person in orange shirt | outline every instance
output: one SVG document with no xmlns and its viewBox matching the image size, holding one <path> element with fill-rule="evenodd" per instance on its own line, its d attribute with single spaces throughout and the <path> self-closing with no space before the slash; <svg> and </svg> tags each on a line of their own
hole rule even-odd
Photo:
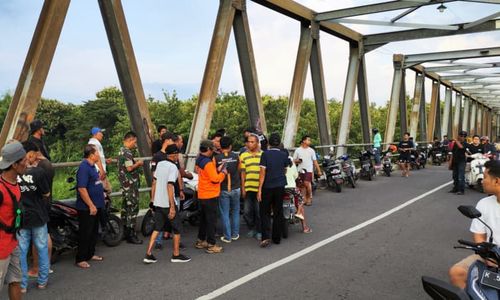
<svg viewBox="0 0 500 300">
<path fill-rule="evenodd" d="M 201 217 L 198 235 L 198 239 L 195 245 L 196 249 L 206 249 L 206 253 L 219 253 L 223 251 L 222 247 L 216 245 L 215 233 L 217 218 L 217 199 L 220 194 L 220 184 L 224 179 L 227 171 L 223 163 L 217 169 L 213 156 L 215 148 L 214 143 L 210 140 L 202 140 L 200 144 L 200 153 L 196 160 L 195 168 L 198 175 L 198 198 L 201 209 Z"/>
</svg>

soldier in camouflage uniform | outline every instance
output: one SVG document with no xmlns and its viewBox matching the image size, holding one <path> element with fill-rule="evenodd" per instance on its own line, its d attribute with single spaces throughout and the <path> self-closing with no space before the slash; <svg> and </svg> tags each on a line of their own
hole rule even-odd
<svg viewBox="0 0 500 300">
<path fill-rule="evenodd" d="M 138 238 L 135 232 L 136 220 L 139 210 L 139 203 L 140 169 L 143 165 L 143 161 L 136 161 L 133 156 L 132 150 L 136 148 L 137 144 L 137 138 L 135 132 L 129 132 L 124 136 L 123 145 L 119 152 L 118 162 L 119 180 L 121 185 L 123 198 L 121 216 L 125 229 L 125 237 L 128 243 L 135 244 L 142 244 L 143 241 Z"/>
</svg>

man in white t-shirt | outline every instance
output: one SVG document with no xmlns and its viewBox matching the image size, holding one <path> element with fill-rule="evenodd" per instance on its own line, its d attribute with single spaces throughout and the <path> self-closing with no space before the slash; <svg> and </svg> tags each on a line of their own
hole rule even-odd
<svg viewBox="0 0 500 300">
<path fill-rule="evenodd" d="M 482 214 L 481 219 L 493 229 L 493 243 L 500 245 L 500 165 L 500 161 L 493 160 L 486 162 L 483 183 L 484 192 L 491 195 L 480 200 L 476 206 L 476 207 Z M 480 260 L 484 261 L 479 255 L 473 254 L 454 265 L 449 271 L 450 280 L 452 284 L 460 288 L 464 289 L 466 285 L 467 276 L 469 268 L 476 260 Z M 488 228 L 477 219 L 473 219 L 469 230 L 473 233 L 473 239 L 475 243 L 485 242 L 489 240 L 491 233 Z"/>
<path fill-rule="evenodd" d="M 312 186 L 313 174 L 314 168 L 316 168 L 318 176 L 321 176 L 321 170 L 317 161 L 316 154 L 314 150 L 310 147 L 311 143 L 310 136 L 306 135 L 302 137 L 300 147 L 295 150 L 293 157 L 295 163 L 299 172 L 299 177 L 303 183 L 303 187 L 301 187 L 301 191 L 304 196 L 305 205 L 312 205 Z"/>
<path fill-rule="evenodd" d="M 157 262 L 156 258 L 152 254 L 152 250 L 156 239 L 159 233 L 170 230 L 173 234 L 173 254 L 171 258 L 171 262 L 189 262 L 191 258 L 180 253 L 180 230 L 182 221 L 178 214 L 179 199 L 174 196 L 174 185 L 178 179 L 179 173 L 176 163 L 179 152 L 178 147 L 174 144 L 167 146 L 165 152 L 168 159 L 158 162 L 154 175 L 155 179 L 152 189 L 153 198 L 150 206 L 154 211 L 154 216 L 155 228 L 151 236 L 145 257 L 142 262 L 149 264 Z"/>
<path fill-rule="evenodd" d="M 93 127 L 91 130 L 92 137 L 89 139 L 88 143 L 96 146 L 100 160 L 96 163 L 96 167 L 99 173 L 99 175 L 105 191 L 108 195 L 111 194 L 112 190 L 111 185 L 107 177 L 107 173 L 106 168 L 107 163 L 111 162 L 111 159 L 106 159 L 103 148 L 101 142 L 103 139 L 103 133 L 105 130 L 98 127 Z"/>
</svg>

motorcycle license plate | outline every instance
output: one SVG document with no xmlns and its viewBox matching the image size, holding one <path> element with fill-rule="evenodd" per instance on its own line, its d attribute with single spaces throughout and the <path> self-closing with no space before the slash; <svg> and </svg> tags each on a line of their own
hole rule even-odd
<svg viewBox="0 0 500 300">
<path fill-rule="evenodd" d="M 334 179 L 338 179 L 342 177 L 341 175 L 332 175 L 333 180 Z"/>
<path fill-rule="evenodd" d="M 437 156 L 435 157 L 441 157 L 443 155 L 439 153 L 435 155 Z"/>
<path fill-rule="evenodd" d="M 481 282 L 481 284 L 500 290 L 500 274 L 487 270 L 485 270 L 482 275 Z"/>
</svg>

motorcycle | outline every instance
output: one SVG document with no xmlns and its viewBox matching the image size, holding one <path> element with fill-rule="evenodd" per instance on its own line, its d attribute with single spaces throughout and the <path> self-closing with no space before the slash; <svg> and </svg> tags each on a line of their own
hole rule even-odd
<svg viewBox="0 0 500 300">
<path fill-rule="evenodd" d="M 485 260 L 493 263 L 498 267 L 489 266 L 484 262 L 478 260 L 471 265 L 467 275 L 466 288 L 462 290 L 444 281 L 435 278 L 424 276 L 421 279 L 425 292 L 434 299 L 451 299 L 478 300 L 482 299 L 495 300 L 500 299 L 500 270 L 498 266 L 500 265 L 500 249 L 497 245 L 493 243 L 493 232 L 489 226 L 485 224 L 490 230 L 491 234 L 488 242 L 476 243 L 463 240 L 458 240 L 459 246 L 453 247 L 456 249 L 465 249 L 473 251 Z M 481 214 L 474 206 L 459 206 L 458 209 L 462 214 L 471 219 L 478 219 L 484 223 L 480 218 Z"/>
<path fill-rule="evenodd" d="M 356 186 L 357 172 L 355 167 L 349 156 L 345 154 L 339 157 L 342 169 L 342 173 L 344 180 L 345 183 L 349 184 L 353 188 L 357 187 Z"/>
<path fill-rule="evenodd" d="M 51 205 L 49 213 L 50 219 L 48 226 L 53 243 L 53 248 L 52 252 L 51 263 L 55 263 L 63 252 L 76 249 L 78 245 L 78 232 L 79 228 L 78 215 L 78 211 L 76 208 L 76 200 L 72 201 L 54 201 Z M 110 198 L 105 194 L 105 207 L 102 209 L 99 222 L 99 237 L 108 247 L 114 247 L 120 244 L 123 237 L 123 225 L 121 219 L 114 214 L 120 211 L 112 206 Z M 74 181 L 73 177 L 66 180 L 70 183 Z M 75 190 L 76 186 L 70 189 Z"/>
<path fill-rule="evenodd" d="M 417 169 L 418 171 L 420 168 L 420 158 L 416 150 L 410 150 L 410 168 L 413 170 Z"/>
<path fill-rule="evenodd" d="M 370 181 L 372 180 L 375 175 L 376 172 L 371 158 L 373 155 L 371 151 L 367 150 L 364 150 L 360 152 L 359 158 L 361 166 L 359 175 L 366 178 Z"/>
<path fill-rule="evenodd" d="M 323 167 L 326 177 L 326 181 L 329 188 L 333 189 L 337 192 L 340 193 L 342 189 L 342 185 L 344 184 L 344 180 L 342 174 L 342 170 L 340 160 L 336 159 L 331 159 L 330 156 L 325 156 L 323 162 Z"/>
<path fill-rule="evenodd" d="M 444 160 L 447 154 L 443 154 L 442 147 L 440 148 L 432 148 L 431 150 L 432 160 L 432 164 L 440 166 Z"/>
<path fill-rule="evenodd" d="M 184 183 L 184 189 L 185 199 L 180 201 L 179 214 L 182 222 L 188 221 L 190 225 L 195 226 L 199 226 L 199 205 L 197 197 L 197 185 L 198 179 L 197 174 L 193 174 L 193 179 L 183 179 Z M 145 236 L 150 236 L 154 230 L 155 227 L 154 222 L 154 210 L 149 209 L 144 216 L 141 225 L 141 233 Z"/>
<path fill-rule="evenodd" d="M 484 176 L 484 164 L 489 160 L 490 152 L 486 153 L 488 154 L 476 153 L 468 157 L 472 158 L 472 161 L 466 165 L 465 180 L 466 184 L 471 188 L 477 186 L 479 191 L 483 193 L 482 183 Z"/>
<path fill-rule="evenodd" d="M 295 224 L 300 223 L 300 221 L 295 215 L 297 211 L 298 204 L 303 202 L 302 196 L 299 189 L 295 188 L 296 189 L 286 189 L 283 198 L 283 213 L 284 219 L 282 233 L 283 238 L 288 238 L 289 232 L 289 224 Z"/>
<path fill-rule="evenodd" d="M 424 168 L 425 168 L 426 164 L 427 164 L 428 154 L 428 148 L 426 147 L 419 147 L 418 152 L 418 158 L 419 167 Z"/>
<path fill-rule="evenodd" d="M 382 164 L 383 170 L 386 176 L 390 177 L 393 169 L 392 166 L 392 159 L 391 161 L 392 153 L 389 151 L 385 151 L 387 152 L 382 152 Z"/>
</svg>

